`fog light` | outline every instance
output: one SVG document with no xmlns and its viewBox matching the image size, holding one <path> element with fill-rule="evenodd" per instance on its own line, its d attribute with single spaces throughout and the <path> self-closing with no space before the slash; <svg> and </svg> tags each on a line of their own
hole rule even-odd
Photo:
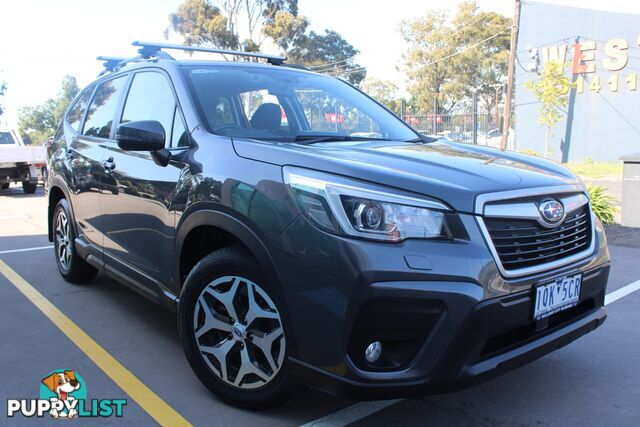
<svg viewBox="0 0 640 427">
<path fill-rule="evenodd" d="M 366 360 L 370 363 L 375 363 L 380 357 L 382 350 L 382 345 L 379 341 L 375 341 L 368 346 L 365 351 L 365 356 Z"/>
</svg>

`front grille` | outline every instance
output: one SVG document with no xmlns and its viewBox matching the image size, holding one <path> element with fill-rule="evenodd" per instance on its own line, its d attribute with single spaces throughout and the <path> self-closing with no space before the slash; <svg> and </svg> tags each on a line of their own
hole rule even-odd
<svg viewBox="0 0 640 427">
<path fill-rule="evenodd" d="M 586 250 L 590 245 L 592 238 L 592 232 L 590 212 L 587 204 L 568 214 L 562 224 L 554 228 L 545 228 L 536 221 L 532 220 L 489 218 L 484 219 L 486 227 L 492 240 L 496 251 L 505 270 L 513 270 L 537 266 L 562 259 Z"/>
</svg>

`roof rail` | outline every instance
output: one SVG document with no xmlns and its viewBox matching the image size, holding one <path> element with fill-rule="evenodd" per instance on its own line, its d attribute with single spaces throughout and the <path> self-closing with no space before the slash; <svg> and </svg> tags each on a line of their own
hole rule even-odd
<svg viewBox="0 0 640 427">
<path fill-rule="evenodd" d="M 242 56 L 255 58 L 266 59 L 269 64 L 276 65 L 282 65 L 286 59 L 286 57 L 257 53 L 230 50 L 183 45 L 148 42 L 135 41 L 131 44 L 134 46 L 140 47 L 139 52 L 141 56 L 145 57 L 158 55 L 162 49 L 180 50 L 187 51 L 203 52 L 232 55 L 237 56 Z"/>
</svg>

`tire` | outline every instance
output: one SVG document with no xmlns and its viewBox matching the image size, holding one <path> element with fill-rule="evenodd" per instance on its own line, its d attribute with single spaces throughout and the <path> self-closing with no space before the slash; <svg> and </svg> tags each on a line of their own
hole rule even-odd
<svg viewBox="0 0 640 427">
<path fill-rule="evenodd" d="M 0 184 L 0 189 L 5 190 L 3 189 L 8 189 L 10 187 L 10 183 L 2 183 L 4 184 Z"/>
<path fill-rule="evenodd" d="M 22 187 L 25 194 L 31 194 L 35 192 L 37 188 L 37 181 L 36 183 L 32 183 L 28 181 L 23 181 L 22 183 Z"/>
<path fill-rule="evenodd" d="M 52 223 L 54 243 L 54 253 L 59 272 L 66 281 L 72 283 L 78 283 L 87 282 L 94 278 L 98 271 L 79 256 L 76 251 L 74 242 L 76 237 L 73 225 L 74 220 L 69 207 L 67 200 L 63 198 L 58 203 L 55 208 Z"/>
<path fill-rule="evenodd" d="M 232 247 L 218 250 L 199 261 L 187 277 L 181 294 L 178 312 L 179 331 L 184 351 L 191 366 L 200 381 L 219 398 L 238 406 L 251 409 L 267 409 L 275 407 L 289 399 L 295 389 L 289 370 L 287 358 L 288 351 L 284 317 L 284 313 L 273 300 L 274 296 L 258 266 L 241 248 Z M 253 305 L 249 299 L 249 290 L 253 295 Z M 229 300 L 233 301 L 231 314 L 229 307 Z M 262 349 L 270 350 L 270 357 Z M 216 313 L 216 317 L 211 316 L 212 311 Z M 207 353 L 203 348 L 213 351 Z M 222 358 L 224 366 L 219 363 Z"/>
</svg>

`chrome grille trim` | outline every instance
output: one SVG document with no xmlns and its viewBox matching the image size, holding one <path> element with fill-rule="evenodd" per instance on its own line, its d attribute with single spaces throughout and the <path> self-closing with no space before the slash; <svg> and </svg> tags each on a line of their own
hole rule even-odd
<svg viewBox="0 0 640 427">
<path fill-rule="evenodd" d="M 476 200 L 476 221 L 488 247 L 500 272 L 504 277 L 512 278 L 539 273 L 559 268 L 584 259 L 592 255 L 595 248 L 595 217 L 593 213 L 587 196 L 583 186 L 576 185 L 551 187 L 511 191 L 479 195 Z M 591 240 L 587 249 L 567 257 L 537 265 L 516 269 L 510 269 L 504 266 L 495 245 L 500 243 L 498 238 L 495 244 L 484 221 L 485 205 L 491 202 L 528 197 L 542 197 L 555 195 L 559 199 L 571 202 L 580 201 L 576 203 L 567 203 L 572 212 L 587 204 L 587 211 L 590 215 Z M 534 219 L 524 214 L 523 217 L 510 216 L 506 218 L 530 220 Z M 579 220 L 583 217 L 576 219 L 576 229 L 585 223 Z M 574 193 L 565 197 L 559 196 L 563 193 Z M 499 212 L 492 208 L 489 212 L 494 214 Z M 550 228 L 548 234 L 553 234 L 554 230 Z M 491 216 L 495 218 L 504 218 L 504 216 Z M 576 199 L 574 196 L 583 196 Z"/>
</svg>

